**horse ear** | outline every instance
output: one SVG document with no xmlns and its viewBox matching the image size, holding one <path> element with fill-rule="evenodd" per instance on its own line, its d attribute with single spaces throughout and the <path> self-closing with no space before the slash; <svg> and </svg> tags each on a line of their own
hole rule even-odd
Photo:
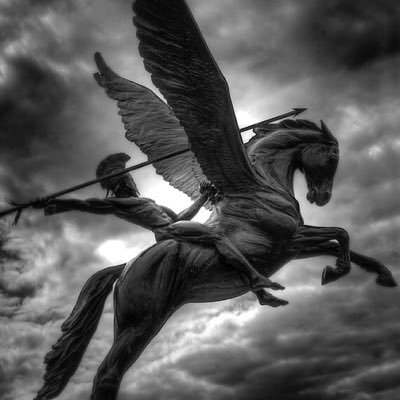
<svg viewBox="0 0 400 400">
<path fill-rule="evenodd" d="M 329 140 L 337 141 L 336 140 L 335 138 L 325 123 L 321 119 L 321 129 L 324 136 Z"/>
</svg>

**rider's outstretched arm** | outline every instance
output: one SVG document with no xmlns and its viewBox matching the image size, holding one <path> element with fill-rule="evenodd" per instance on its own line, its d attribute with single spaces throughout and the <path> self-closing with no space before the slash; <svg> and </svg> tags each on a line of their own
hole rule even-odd
<svg viewBox="0 0 400 400">
<path fill-rule="evenodd" d="M 92 213 L 105 215 L 115 213 L 117 207 L 128 207 L 132 206 L 131 202 L 137 199 L 129 200 L 131 199 L 103 199 L 91 198 L 86 200 L 72 199 L 51 199 L 48 203 L 44 205 L 45 215 L 51 215 L 63 212 L 76 210 L 79 211 Z M 39 205 L 36 207 L 41 208 L 41 206 Z"/>
</svg>

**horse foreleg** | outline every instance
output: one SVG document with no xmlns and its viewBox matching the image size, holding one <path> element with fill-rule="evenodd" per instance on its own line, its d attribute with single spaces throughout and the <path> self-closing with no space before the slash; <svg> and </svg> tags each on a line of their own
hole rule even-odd
<svg viewBox="0 0 400 400">
<path fill-rule="evenodd" d="M 326 284 L 337 280 L 345 275 L 350 271 L 351 265 L 350 256 L 349 235 L 344 229 L 335 227 L 316 227 L 304 225 L 299 228 L 293 239 L 293 247 L 302 249 L 302 251 L 330 240 L 336 240 L 338 245 L 336 268 L 329 266 L 325 266 L 322 276 L 322 284 Z"/>
<path fill-rule="evenodd" d="M 375 259 L 350 250 L 350 258 L 351 262 L 366 270 L 366 271 L 378 274 L 376 279 L 376 283 L 382 286 L 391 287 L 398 286 L 389 269 L 385 267 L 382 263 Z M 339 247 L 337 243 L 327 241 L 301 249 L 296 258 L 300 259 L 326 255 L 331 256 L 338 256 L 339 252 Z"/>
</svg>

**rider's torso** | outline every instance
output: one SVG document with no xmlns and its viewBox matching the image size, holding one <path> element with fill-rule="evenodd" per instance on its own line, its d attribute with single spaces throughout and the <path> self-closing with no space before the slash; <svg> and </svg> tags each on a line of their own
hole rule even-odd
<svg viewBox="0 0 400 400">
<path fill-rule="evenodd" d="M 171 224 L 174 222 L 159 205 L 154 202 L 154 200 L 142 197 L 131 199 L 129 199 L 132 204 L 130 207 L 118 207 L 115 213 L 116 216 L 127 221 L 153 231 Z"/>
</svg>

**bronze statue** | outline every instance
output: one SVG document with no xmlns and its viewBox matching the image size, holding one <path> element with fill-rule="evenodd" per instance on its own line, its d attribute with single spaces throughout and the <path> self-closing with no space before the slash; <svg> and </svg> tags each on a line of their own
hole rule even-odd
<svg viewBox="0 0 400 400">
<path fill-rule="evenodd" d="M 338 142 L 323 122 L 321 127 L 304 120 L 286 120 L 278 124 L 265 124 L 255 129 L 256 134 L 246 145 L 242 142 L 225 80 L 214 60 L 184 0 L 135 0 L 133 6 L 140 53 L 155 85 L 166 99 L 168 106 L 148 89 L 120 77 L 107 67 L 99 54 L 95 57 L 99 70 L 96 79 L 111 98 L 117 101 L 128 140 L 133 141 L 151 159 L 190 146 L 191 150 L 176 157 L 154 163 L 155 169 L 168 182 L 194 199 L 196 205 L 203 203 L 213 211 L 202 232 L 207 235 L 212 231 L 211 245 L 205 244 L 196 230 L 196 240 L 188 240 L 187 232 L 180 237 L 167 229 L 168 235 L 158 237 L 158 242 L 126 264 L 99 271 L 87 281 L 70 316 L 63 324 L 61 337 L 45 358 L 46 367 L 45 382 L 36 399 L 52 399 L 61 392 L 75 371 L 98 324 L 105 300 L 116 281 L 114 294 L 115 318 L 113 346 L 96 372 L 91 400 L 116 399 L 122 377 L 172 314 L 185 303 L 218 301 L 239 296 L 253 289 L 233 260 L 214 241 L 214 233 L 232 244 L 234 254 L 242 256 L 245 263 L 265 277 L 269 277 L 291 260 L 325 254 L 337 257 L 336 268 L 326 267 L 321 278 L 323 284 L 335 281 L 349 272 L 351 262 L 378 274 L 377 283 L 386 286 L 397 285 L 389 271 L 378 261 L 350 251 L 348 233 L 339 227 L 312 227 L 304 224 L 293 190 L 293 177 L 297 168 L 303 173 L 308 185 L 307 199 L 321 207 L 330 200 L 333 182 L 339 158 Z M 123 205 L 137 199 L 107 199 L 98 204 L 117 216 Z M 213 184 L 222 196 L 206 203 L 200 188 L 203 181 Z M 79 208 L 66 201 L 57 200 L 47 206 L 48 213 L 54 207 Z M 87 210 L 94 212 L 97 199 Z M 126 177 L 125 184 L 117 180 L 116 184 L 130 186 Z M 118 197 L 119 188 L 110 187 Z M 167 228 L 177 223 L 168 221 Z M 133 196 L 133 192 L 124 195 Z"/>
</svg>

